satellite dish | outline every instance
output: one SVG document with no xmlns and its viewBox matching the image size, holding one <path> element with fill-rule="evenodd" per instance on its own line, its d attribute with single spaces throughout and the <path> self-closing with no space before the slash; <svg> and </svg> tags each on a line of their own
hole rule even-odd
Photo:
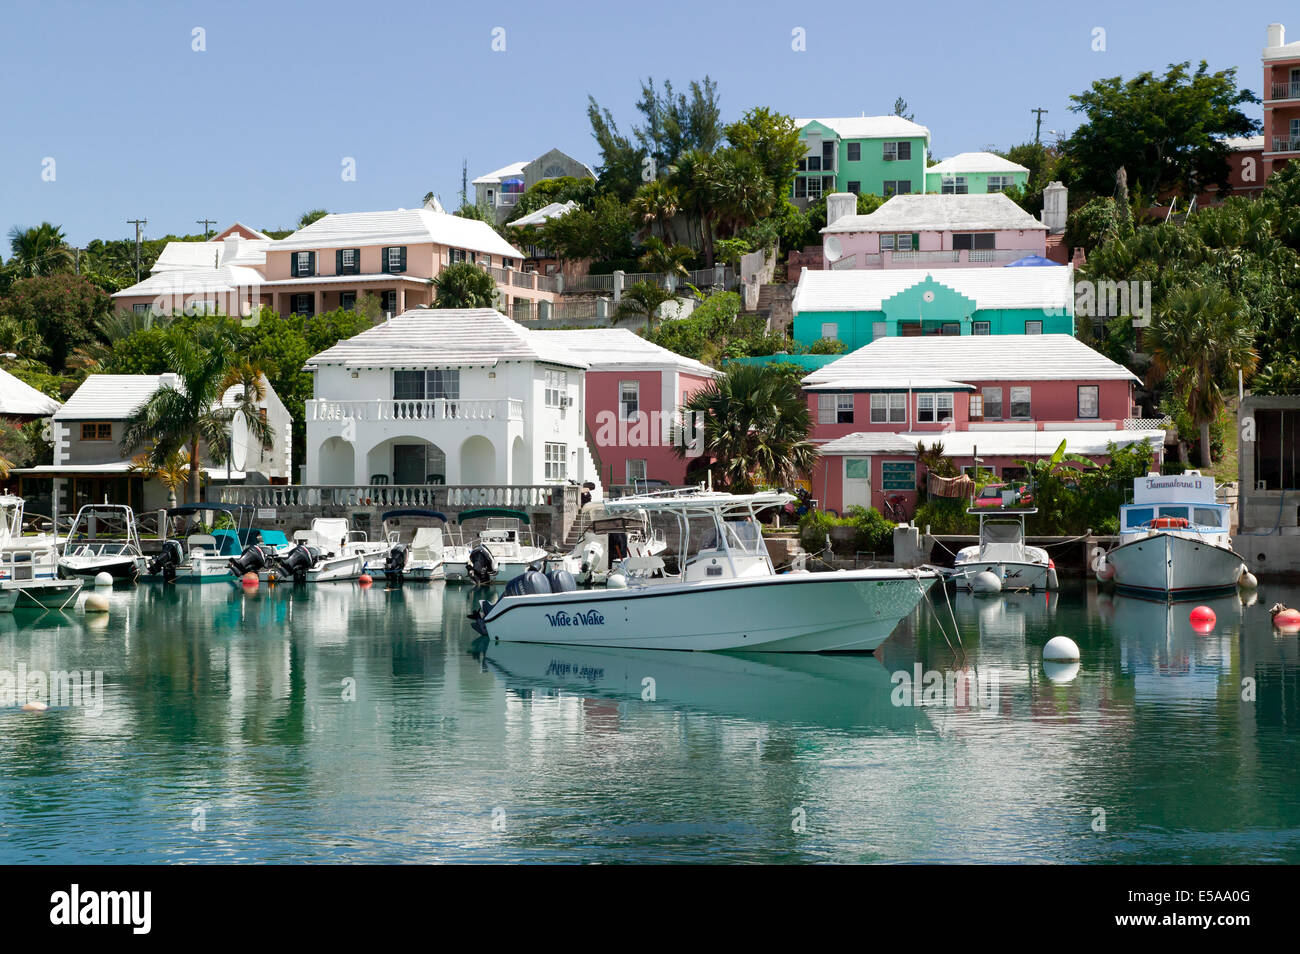
<svg viewBox="0 0 1300 954">
<path fill-rule="evenodd" d="M 243 411 L 237 411 L 232 418 L 230 427 L 231 455 L 230 463 L 233 470 L 244 471 L 247 458 L 248 447 L 250 442 L 249 426 Z"/>
<path fill-rule="evenodd" d="M 828 235 L 824 241 L 824 250 L 826 255 L 829 260 L 834 261 L 840 259 L 843 254 L 843 250 L 841 241 L 836 235 Z"/>
</svg>

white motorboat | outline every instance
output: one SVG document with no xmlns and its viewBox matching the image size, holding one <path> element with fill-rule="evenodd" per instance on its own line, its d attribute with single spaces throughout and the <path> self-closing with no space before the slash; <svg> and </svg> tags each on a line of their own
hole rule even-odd
<svg viewBox="0 0 1300 954">
<path fill-rule="evenodd" d="M 276 562 L 287 577 L 299 582 L 321 583 L 357 579 L 364 573 L 367 560 L 385 557 L 390 546 L 383 540 L 370 541 L 364 531 L 352 530 L 346 518 L 317 517 L 312 520 L 309 529 L 295 532 L 292 543 L 288 550 L 276 553 Z"/>
<path fill-rule="evenodd" d="M 550 565 L 570 572 L 580 585 L 602 585 L 615 567 L 626 574 L 639 575 L 663 567 L 661 556 L 668 547 L 662 533 L 653 526 L 646 511 L 607 514 L 601 509 L 590 517 L 582 536 L 572 551 L 550 561 Z"/>
<path fill-rule="evenodd" d="M 990 510 L 973 508 L 966 512 L 980 516 L 979 544 L 960 549 L 954 559 L 954 578 L 958 586 L 971 590 L 977 573 L 988 572 L 997 577 L 1004 591 L 1053 590 L 1059 585 L 1054 563 L 1044 549 L 1025 545 L 1025 516 L 1037 513 L 1036 508 Z"/>
<path fill-rule="evenodd" d="M 1098 576 L 1112 576 L 1119 589 L 1174 598 L 1234 589 L 1246 568 L 1246 560 L 1231 547 L 1229 506 L 1217 502 L 1214 478 L 1194 470 L 1177 475 L 1149 474 L 1134 480 L 1133 502 L 1120 507 L 1120 542 L 1107 554 Z"/>
<path fill-rule="evenodd" d="M 227 582 L 233 579 L 230 563 L 231 559 L 240 555 L 251 532 L 252 508 L 245 505 L 206 502 L 175 507 L 165 511 L 169 529 L 176 523 L 191 530 L 183 539 L 171 535 L 164 541 L 161 552 L 150 559 L 145 566 L 145 578 L 173 582 L 200 583 Z M 210 518 L 210 524 L 204 522 L 205 517 Z"/>
<path fill-rule="evenodd" d="M 471 615 L 477 632 L 499 641 L 652 649 L 703 650 L 742 650 L 770 652 L 874 651 L 921 601 L 938 576 L 933 570 L 869 570 L 776 574 L 762 538 L 756 513 L 794 500 L 789 494 L 772 492 L 736 495 L 703 490 L 621 498 L 604 504 L 610 513 L 644 511 L 678 521 L 676 570 L 614 578 L 624 585 L 580 591 L 569 574 L 552 573 L 558 593 L 543 574 L 529 573 L 509 585 L 496 602 L 481 601 Z"/>
<path fill-rule="evenodd" d="M 365 572 L 375 578 L 381 577 L 399 582 L 406 580 L 425 582 L 444 579 L 444 540 L 442 526 L 415 526 L 409 534 L 403 534 L 403 521 L 438 521 L 445 525 L 447 518 L 441 512 L 423 509 L 400 509 L 384 513 L 381 518 L 387 549 L 384 553 L 368 558 L 365 565 Z"/>
<path fill-rule="evenodd" d="M 23 498 L 12 494 L 0 494 L 0 562 L 11 552 L 26 553 L 38 563 L 38 575 L 55 575 L 60 541 L 57 535 L 49 533 L 24 534 L 25 502 Z"/>
<path fill-rule="evenodd" d="M 492 507 L 465 511 L 459 515 L 458 522 L 462 525 L 472 519 L 486 518 L 486 526 L 479 532 L 475 543 L 470 547 L 465 560 L 467 578 L 478 585 L 496 582 L 507 582 L 518 577 L 531 567 L 544 565 L 549 555 L 545 549 L 535 544 L 528 526 L 531 522 L 528 514 L 523 511 Z"/>
<path fill-rule="evenodd" d="M 7 612 L 24 607 L 47 609 L 63 609 L 72 603 L 82 586 L 82 579 L 61 579 L 53 574 L 57 554 L 51 549 L 50 553 L 40 554 L 34 551 L 10 550 L 0 556 L 0 611 Z"/>
<path fill-rule="evenodd" d="M 134 580 L 143 572 L 148 561 L 142 554 L 133 511 L 128 505 L 104 504 L 86 504 L 78 512 L 64 544 L 62 555 L 57 564 L 61 576 L 94 578 L 104 571 L 116 579 Z"/>
</svg>

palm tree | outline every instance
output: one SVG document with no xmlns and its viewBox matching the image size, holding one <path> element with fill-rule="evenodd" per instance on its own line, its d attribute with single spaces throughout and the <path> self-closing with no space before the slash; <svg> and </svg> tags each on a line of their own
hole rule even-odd
<svg viewBox="0 0 1300 954">
<path fill-rule="evenodd" d="M 769 215 L 775 206 L 777 198 L 770 180 L 753 157 L 725 150 L 716 156 L 712 164 L 713 192 L 715 215 L 721 229 L 731 235 Z"/>
<path fill-rule="evenodd" d="M 1250 375 L 1260 359 L 1254 348 L 1255 333 L 1250 321 L 1248 305 L 1222 288 L 1207 283 L 1179 286 L 1170 292 L 1150 330 L 1148 340 L 1153 359 L 1152 370 L 1153 383 L 1167 382 L 1199 430 L 1201 466 L 1208 467 L 1212 465 L 1210 426 L 1226 407 L 1228 391 L 1236 384 L 1238 372 Z"/>
<path fill-rule="evenodd" d="M 9 233 L 11 256 L 6 267 L 14 277 L 22 278 L 46 275 L 70 268 L 73 262 L 73 254 L 60 227 L 43 221 L 40 226 L 25 228 L 14 226 Z"/>
<path fill-rule="evenodd" d="M 93 372 L 98 372 L 113 354 L 114 346 L 119 342 L 138 332 L 156 328 L 168 328 L 174 323 L 174 315 L 154 314 L 151 309 L 142 313 L 126 309 L 117 309 L 95 321 L 98 339 L 78 347 L 72 351 L 67 360 L 68 367 Z"/>
<path fill-rule="evenodd" d="M 659 224 L 660 236 L 666 244 L 669 239 L 669 232 L 671 221 L 677 214 L 680 208 L 680 198 L 676 187 L 663 179 L 656 179 L 641 186 L 630 201 L 629 208 L 633 215 L 646 228 L 653 228 L 654 224 Z"/>
<path fill-rule="evenodd" d="M 313 209 L 304 213 L 300 218 L 297 226 L 300 230 L 329 214 L 326 209 Z"/>
<path fill-rule="evenodd" d="M 435 307 L 440 308 L 494 308 L 497 296 L 496 284 L 491 274 L 472 263 L 465 262 L 452 264 L 443 269 L 433 281 L 436 289 Z"/>
<path fill-rule="evenodd" d="M 808 437 L 812 425 L 809 409 L 796 377 L 758 365 L 733 365 L 724 376 L 691 395 L 683 409 L 690 419 L 703 421 L 703 454 L 690 467 L 693 476 L 711 473 L 714 485 L 737 492 L 745 492 L 760 487 L 790 486 L 813 468 L 819 453 Z M 687 457 L 688 448 L 679 443 L 674 448 L 679 457 Z"/>
<path fill-rule="evenodd" d="M 638 261 L 643 271 L 659 273 L 674 276 L 678 279 L 689 279 L 690 273 L 685 264 L 692 258 L 694 253 L 688 246 L 680 244 L 669 246 L 661 239 L 652 236 L 643 244 L 643 252 Z"/>
<path fill-rule="evenodd" d="M 162 349 L 167 366 L 180 377 L 180 387 L 165 383 L 127 417 L 124 427 L 121 449 L 128 454 L 148 445 L 148 458 L 155 465 L 161 464 L 173 453 L 189 448 L 189 495 L 194 501 L 199 498 L 201 462 L 199 449 L 201 441 L 215 449 L 224 448 L 228 439 L 228 422 L 217 411 L 229 375 L 243 345 L 242 334 L 224 319 L 200 325 L 191 331 L 169 335 Z"/>
<path fill-rule="evenodd" d="M 676 297 L 673 293 L 669 292 L 652 282 L 637 282 L 624 291 L 616 313 L 617 318 L 645 315 L 646 331 L 653 330 L 656 313 L 662 305 Z"/>
<path fill-rule="evenodd" d="M 718 195 L 718 185 L 715 174 L 716 163 L 713 156 L 698 149 L 692 149 L 681 153 L 672 169 L 672 175 L 677 186 L 683 208 L 693 214 L 698 219 L 701 236 L 701 244 L 707 263 L 710 267 L 714 264 L 713 225 L 716 216 L 715 205 Z"/>
<path fill-rule="evenodd" d="M 186 489 L 192 469 L 188 450 L 176 450 L 155 462 L 148 453 L 138 454 L 132 461 L 128 469 L 130 473 L 139 473 L 146 479 L 158 479 L 171 496 L 178 499 L 180 503 L 188 503 Z"/>
</svg>

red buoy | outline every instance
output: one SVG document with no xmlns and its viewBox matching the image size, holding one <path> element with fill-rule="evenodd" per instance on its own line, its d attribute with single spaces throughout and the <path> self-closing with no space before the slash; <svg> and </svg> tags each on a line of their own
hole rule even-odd
<svg viewBox="0 0 1300 954">
<path fill-rule="evenodd" d="M 1217 621 L 1217 616 L 1211 608 L 1202 605 L 1194 608 L 1189 615 L 1189 620 L 1194 630 L 1201 633 L 1207 633 L 1212 631 Z"/>
<path fill-rule="evenodd" d="M 1291 632 L 1300 630 L 1300 610 L 1283 607 L 1273 611 L 1272 617 L 1274 625 L 1285 632 Z"/>
<path fill-rule="evenodd" d="M 371 576 L 367 574 L 362 574 L 359 578 L 359 584 L 364 587 L 370 586 L 373 581 Z"/>
</svg>

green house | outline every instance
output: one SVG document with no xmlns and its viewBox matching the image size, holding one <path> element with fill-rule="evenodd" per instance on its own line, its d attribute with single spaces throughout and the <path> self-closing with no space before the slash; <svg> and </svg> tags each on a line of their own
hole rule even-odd
<svg viewBox="0 0 1300 954">
<path fill-rule="evenodd" d="M 1024 187 L 1028 183 L 1029 169 L 995 154 L 987 152 L 971 152 L 957 155 L 927 168 L 925 174 L 925 192 L 945 194 L 983 194 L 1000 192 L 1012 186 Z"/>
<path fill-rule="evenodd" d="M 1040 267 L 944 269 L 936 273 L 921 269 L 865 270 L 807 270 L 802 273 L 793 301 L 793 338 L 806 347 L 823 338 L 841 340 L 850 352 L 883 337 L 945 335 L 1074 334 L 1073 270 L 1065 265 Z"/>
<path fill-rule="evenodd" d="M 795 119 L 808 152 L 798 165 L 791 195 L 797 205 L 806 206 L 833 192 L 869 193 L 884 196 L 925 192 L 927 153 L 930 136 L 928 128 L 898 116 L 864 116 L 853 118 Z"/>
</svg>

